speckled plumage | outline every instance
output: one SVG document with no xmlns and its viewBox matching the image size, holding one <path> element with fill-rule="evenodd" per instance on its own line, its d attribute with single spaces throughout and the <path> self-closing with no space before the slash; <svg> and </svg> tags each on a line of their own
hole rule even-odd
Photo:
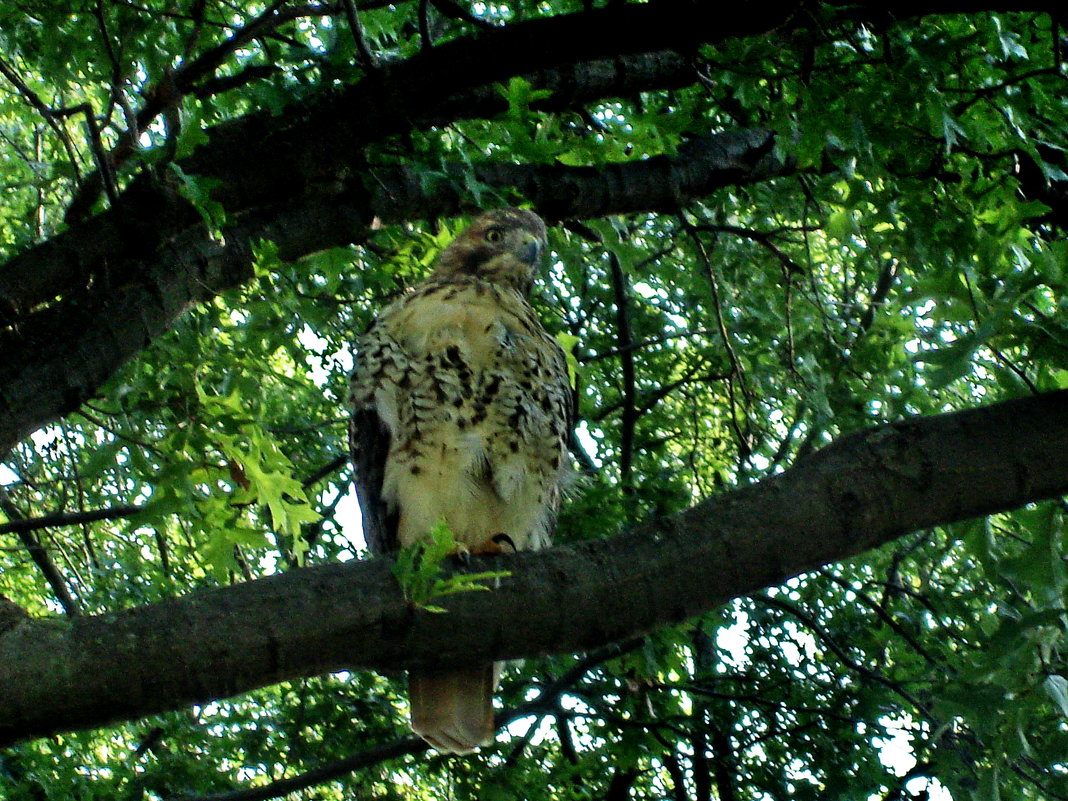
<svg viewBox="0 0 1068 801">
<path fill-rule="evenodd" d="M 432 276 L 384 309 L 356 346 L 356 368 L 351 379 L 350 398 L 353 414 L 350 437 L 366 538 L 373 552 L 382 553 L 419 541 L 443 517 L 459 541 L 475 551 L 501 533 L 518 550 L 544 547 L 550 540 L 566 468 L 572 397 L 564 353 L 538 320 L 527 299 L 545 241 L 544 223 L 531 212 L 505 208 L 482 215 L 442 253 Z M 470 751 L 492 734 L 493 669 L 482 667 L 412 677 L 412 726 L 441 751 Z"/>
</svg>

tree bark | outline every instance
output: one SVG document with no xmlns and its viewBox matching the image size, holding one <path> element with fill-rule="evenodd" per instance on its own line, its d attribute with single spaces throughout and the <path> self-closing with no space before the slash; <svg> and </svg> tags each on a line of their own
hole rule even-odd
<svg viewBox="0 0 1068 801">
<path fill-rule="evenodd" d="M 216 239 L 200 226 L 189 228 L 157 252 L 111 277 L 25 317 L 17 327 L 0 334 L 0 455 L 41 425 L 74 411 L 125 363 L 134 357 L 194 305 L 252 278 L 252 242 L 271 239 L 283 259 L 292 260 L 326 248 L 362 241 L 375 216 L 388 222 L 460 213 L 462 198 L 449 179 L 428 187 L 413 166 L 375 172 L 377 191 L 368 197 L 360 174 L 339 182 L 331 195 L 305 199 L 299 203 L 256 208 L 235 217 Z M 690 200 L 724 186 L 761 180 L 791 169 L 772 155 L 773 138 L 767 130 L 731 131 L 685 144 L 675 157 L 662 156 L 598 169 L 552 165 L 486 165 L 475 170 L 475 178 L 490 187 L 517 187 L 550 219 L 652 210 L 674 211 Z M 26 270 L 48 269 L 27 254 L 21 266 Z M 466 167 L 453 167 L 457 183 Z"/>
<path fill-rule="evenodd" d="M 677 516 L 650 521 L 619 537 L 476 561 L 468 570 L 507 569 L 513 573 L 491 592 L 467 593 L 440 599 L 448 614 L 432 614 L 407 606 L 385 560 L 315 567 L 115 613 L 71 619 L 18 620 L 0 636 L 0 745 L 23 738 L 100 725 L 229 696 L 286 679 L 339 670 L 412 668 L 580 651 L 648 632 L 816 567 L 854 555 L 915 530 L 988 514 L 1068 493 L 1068 390 L 965 411 L 889 424 L 847 436 L 785 471 L 756 485 L 704 501 Z"/>
<path fill-rule="evenodd" d="M 208 142 L 179 164 L 186 174 L 218 182 L 212 197 L 224 207 L 231 222 L 225 246 L 218 245 L 199 227 L 197 214 L 164 179 L 138 178 L 120 197 L 117 205 L 0 265 L 0 455 L 34 429 L 75 409 L 124 363 L 171 326 L 184 309 L 248 278 L 250 241 L 278 236 L 300 240 L 289 227 L 301 219 L 312 226 L 306 242 L 289 250 L 293 259 L 315 248 L 357 241 L 381 205 L 386 218 L 411 208 L 411 192 L 396 194 L 365 188 L 379 185 L 365 158 L 368 146 L 402 132 L 500 112 L 502 102 L 495 84 L 520 75 L 553 94 L 539 103 L 553 111 L 644 89 L 679 87 L 694 82 L 688 59 L 699 46 L 766 32 L 829 23 L 798 11 L 797 0 L 765 2 L 708 25 L 705 5 L 691 0 L 662 0 L 643 4 L 611 4 L 605 9 L 528 20 L 435 46 L 339 91 L 324 91 L 289 108 L 284 118 L 257 112 L 210 129 Z M 560 167 L 555 180 L 536 180 L 551 168 L 497 165 L 497 181 L 507 176 L 550 217 L 563 218 L 641 210 L 674 210 L 693 195 L 674 191 L 690 168 L 681 158 L 673 161 L 671 181 L 658 183 L 630 177 L 645 168 L 645 179 L 661 178 L 658 159 L 585 171 L 605 176 L 602 184 Z M 1045 11 L 1048 4 L 1031 2 L 989 3 L 953 0 L 925 3 L 845 3 L 833 14 L 850 21 L 876 20 L 888 24 L 911 16 L 995 10 Z M 349 234 L 322 235 L 315 214 L 333 204 L 351 209 Z M 737 182 L 759 178 L 766 135 L 736 176 Z M 442 212 L 440 201 L 406 215 L 410 219 Z M 690 151 L 695 173 L 711 154 Z M 330 223 L 338 220 L 336 209 L 326 209 Z M 214 283 L 203 276 L 222 268 Z"/>
<path fill-rule="evenodd" d="M 292 104 L 281 117 L 266 112 L 250 114 L 207 130 L 209 141 L 179 163 L 185 173 L 219 182 L 212 196 L 233 216 L 267 202 L 295 202 L 359 168 L 365 146 L 405 131 L 500 113 L 503 103 L 494 84 L 524 75 L 534 88 L 553 92 L 537 105 L 553 111 L 645 90 L 675 88 L 692 83 L 695 73 L 686 62 L 699 46 L 778 30 L 790 30 L 830 23 L 800 12 L 797 0 L 774 0 L 742 9 L 710 26 L 704 4 L 690 0 L 665 0 L 642 4 L 615 4 L 593 11 L 528 20 L 430 48 L 398 64 L 388 65 L 356 84 L 337 91 L 331 88 Z M 0 323 L 11 323 L 23 312 L 80 286 L 107 262 L 153 249 L 196 221 L 195 213 L 157 183 L 135 180 L 116 208 L 83 221 L 28 252 L 37 269 L 30 270 L 19 255 L 0 266 Z M 850 21 L 888 24 L 915 16 L 990 11 L 1047 11 L 1049 3 L 946 0 L 926 3 L 901 1 L 845 3 L 837 15 Z"/>
<path fill-rule="evenodd" d="M 479 36 L 446 43 L 385 68 L 340 91 L 330 88 L 290 106 L 283 117 L 263 112 L 228 121 L 207 131 L 209 141 L 179 163 L 184 173 L 217 182 L 211 196 L 232 216 L 265 203 L 295 203 L 332 189 L 335 182 L 365 169 L 363 154 L 367 146 L 400 133 L 498 113 L 506 107 L 495 84 L 525 75 L 534 87 L 555 92 L 544 104 L 551 110 L 651 88 L 671 88 L 694 82 L 694 72 L 678 54 L 689 54 L 705 36 L 713 40 L 765 31 L 786 17 L 793 3 L 781 3 L 776 13 L 766 9 L 725 27 L 697 24 L 698 8 L 681 9 L 682 15 L 638 5 L 525 21 Z M 79 224 L 34 249 L 46 254 L 32 271 L 20 255 L 0 267 L 0 317 L 17 315 L 78 285 L 128 253 L 139 258 L 195 222 L 197 214 L 162 183 L 142 176 L 124 193 L 118 206 Z"/>
</svg>

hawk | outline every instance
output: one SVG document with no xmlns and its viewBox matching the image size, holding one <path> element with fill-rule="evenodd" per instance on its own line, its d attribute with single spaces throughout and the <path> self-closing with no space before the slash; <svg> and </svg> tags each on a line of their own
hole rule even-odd
<svg viewBox="0 0 1068 801">
<path fill-rule="evenodd" d="M 443 519 L 462 547 L 473 553 L 542 548 L 550 542 L 565 476 L 573 396 L 564 352 L 543 327 L 528 301 L 540 259 L 547 246 L 545 223 L 533 212 L 509 208 L 484 213 L 442 251 L 431 276 L 384 309 L 356 344 L 356 366 L 350 381 L 350 444 L 366 539 L 373 554 L 388 553 L 419 542 Z M 494 738 L 492 700 L 500 665 L 485 664 L 469 667 L 412 671 L 408 677 L 412 729 L 442 753 L 466 753 Z"/>
</svg>

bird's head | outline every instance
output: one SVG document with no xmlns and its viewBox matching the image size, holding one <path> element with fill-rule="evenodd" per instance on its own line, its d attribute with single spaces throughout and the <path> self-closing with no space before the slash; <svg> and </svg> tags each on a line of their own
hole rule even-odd
<svg viewBox="0 0 1068 801">
<path fill-rule="evenodd" d="M 525 296 L 529 294 L 542 255 L 547 247 L 546 227 L 539 216 L 530 211 L 513 208 L 505 208 L 487 212 L 476 218 L 471 225 L 443 250 L 436 264 L 434 275 L 440 277 L 465 274 L 476 276 L 484 280 L 509 286 Z"/>
</svg>

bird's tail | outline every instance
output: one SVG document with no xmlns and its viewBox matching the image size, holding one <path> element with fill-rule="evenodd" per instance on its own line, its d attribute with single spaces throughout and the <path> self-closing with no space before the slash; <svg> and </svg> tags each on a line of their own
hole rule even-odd
<svg viewBox="0 0 1068 801">
<path fill-rule="evenodd" d="M 412 729 L 438 751 L 444 753 L 467 753 L 491 741 L 494 735 L 494 722 L 492 702 L 498 671 L 494 663 L 446 670 L 412 671 L 409 676 L 409 691 Z"/>
</svg>

